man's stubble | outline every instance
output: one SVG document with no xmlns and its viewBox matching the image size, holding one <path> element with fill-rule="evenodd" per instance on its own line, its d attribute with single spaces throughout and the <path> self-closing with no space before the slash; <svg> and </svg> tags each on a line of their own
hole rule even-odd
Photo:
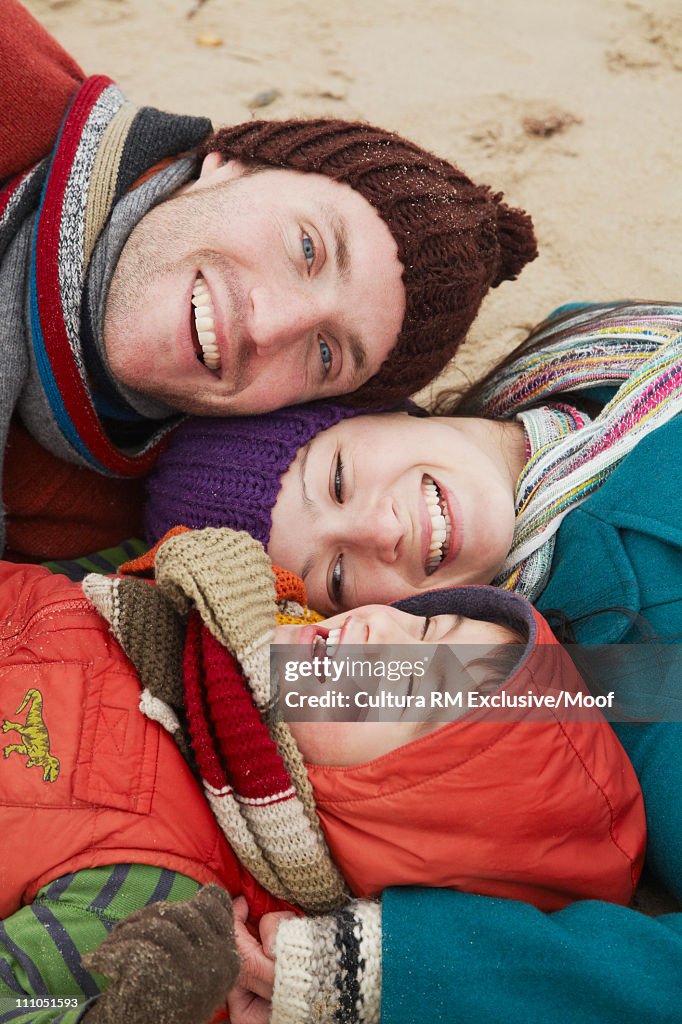
<svg viewBox="0 0 682 1024">
<path fill-rule="evenodd" d="M 230 386 L 222 379 L 221 397 L 238 396 L 252 381 L 249 371 L 249 349 L 244 337 L 246 298 L 228 259 L 212 251 L 197 248 L 176 259 L 168 259 L 169 253 L 186 251 L 195 236 L 200 235 L 202 221 L 209 224 L 216 218 L 227 216 L 225 191 L 235 183 L 225 183 L 195 192 L 188 192 L 165 200 L 145 215 L 131 233 L 117 262 L 106 299 L 104 322 L 104 343 L 107 356 L 115 362 L 139 332 L 137 325 L 144 314 L 146 298 L 157 283 L 165 278 L 173 282 L 199 265 L 215 267 L 225 285 L 231 308 L 227 311 L 229 322 L 226 326 L 231 348 Z M 132 383 L 124 381 L 131 388 L 188 413 L 201 415 L 211 413 L 190 395 L 183 396 L 181 407 L 172 388 L 146 374 L 143 382 Z M 188 305 L 187 320 L 192 314 Z"/>
</svg>

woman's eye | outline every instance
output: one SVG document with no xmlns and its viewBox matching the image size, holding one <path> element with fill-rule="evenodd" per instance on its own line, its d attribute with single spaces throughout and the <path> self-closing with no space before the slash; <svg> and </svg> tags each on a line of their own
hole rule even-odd
<svg viewBox="0 0 682 1024">
<path fill-rule="evenodd" d="M 340 453 L 337 456 L 334 478 L 334 492 L 336 500 L 339 504 L 343 504 L 343 464 Z"/>
<path fill-rule="evenodd" d="M 331 587 L 333 599 L 337 605 L 342 605 L 343 583 L 343 575 L 342 556 L 339 556 L 333 567 L 331 578 Z"/>
<path fill-rule="evenodd" d="M 316 251 L 313 241 L 307 233 L 303 232 L 302 237 L 302 248 L 304 257 L 309 271 L 311 270 L 315 259 Z"/>
<path fill-rule="evenodd" d="M 424 620 L 424 625 L 421 637 L 422 642 L 426 638 L 429 627 L 431 623 L 431 617 L 426 616 Z"/>
<path fill-rule="evenodd" d="M 319 351 L 324 375 L 327 376 L 331 369 L 333 361 L 332 351 L 330 347 L 322 337 L 318 338 L 319 344 Z"/>
</svg>

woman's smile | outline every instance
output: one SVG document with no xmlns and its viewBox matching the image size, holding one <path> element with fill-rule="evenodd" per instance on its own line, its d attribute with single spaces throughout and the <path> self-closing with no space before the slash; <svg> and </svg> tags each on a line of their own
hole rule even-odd
<svg viewBox="0 0 682 1024">
<path fill-rule="evenodd" d="M 423 527 L 422 536 L 422 545 L 424 572 L 426 576 L 430 576 L 444 566 L 456 559 L 462 546 L 463 537 L 461 512 L 455 493 L 425 473 L 421 482 L 422 512 Z"/>
<path fill-rule="evenodd" d="M 311 606 L 326 614 L 372 602 L 391 602 L 410 592 L 459 583 L 490 583 L 511 547 L 514 525 L 514 487 L 523 463 L 523 429 L 519 423 L 502 424 L 472 419 L 420 419 L 401 413 L 356 416 L 320 433 L 301 451 L 284 476 L 273 514 L 268 552 L 275 562 L 288 566 L 305 579 Z"/>
</svg>

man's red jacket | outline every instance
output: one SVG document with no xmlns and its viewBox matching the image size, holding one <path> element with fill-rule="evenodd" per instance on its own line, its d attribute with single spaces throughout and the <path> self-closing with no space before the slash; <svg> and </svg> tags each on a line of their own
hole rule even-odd
<svg viewBox="0 0 682 1024">
<path fill-rule="evenodd" d="M 35 163 L 49 152 L 57 135 L 64 112 L 72 96 L 85 76 L 77 64 L 16 0 L 0 0 L 0 181 L 20 172 Z"/>
<path fill-rule="evenodd" d="M 118 481 L 63 462 L 42 448 L 16 421 L 11 428 L 5 462 L 3 501 L 7 510 L 7 554 L 20 561 L 79 556 L 117 543 L 139 532 L 142 489 L 139 481 Z M 77 64 L 17 0 L 0 0 L 0 183 L 31 166 L 50 152 L 70 101 L 85 75 Z"/>
</svg>

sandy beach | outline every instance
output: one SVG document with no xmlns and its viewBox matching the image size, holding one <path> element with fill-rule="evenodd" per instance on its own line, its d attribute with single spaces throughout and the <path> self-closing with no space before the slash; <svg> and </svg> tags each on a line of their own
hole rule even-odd
<svg viewBox="0 0 682 1024">
<path fill-rule="evenodd" d="M 537 0 L 428 0 L 338 0 L 336 4 L 281 0 L 24 0 L 27 6 L 90 73 L 108 73 L 137 103 L 211 117 L 216 125 L 241 122 L 252 117 L 333 116 L 371 121 L 405 134 L 463 167 L 472 176 L 504 192 L 510 204 L 524 206 L 535 219 L 541 255 L 515 282 L 502 285 L 487 300 L 458 362 L 473 377 L 555 306 L 571 300 L 628 297 L 680 300 L 679 238 L 682 233 L 682 137 L 678 129 L 682 102 L 682 8 L 673 0 L 572 0 L 560 5 Z M 449 371 L 450 382 L 462 382 L 455 371 Z"/>
</svg>

